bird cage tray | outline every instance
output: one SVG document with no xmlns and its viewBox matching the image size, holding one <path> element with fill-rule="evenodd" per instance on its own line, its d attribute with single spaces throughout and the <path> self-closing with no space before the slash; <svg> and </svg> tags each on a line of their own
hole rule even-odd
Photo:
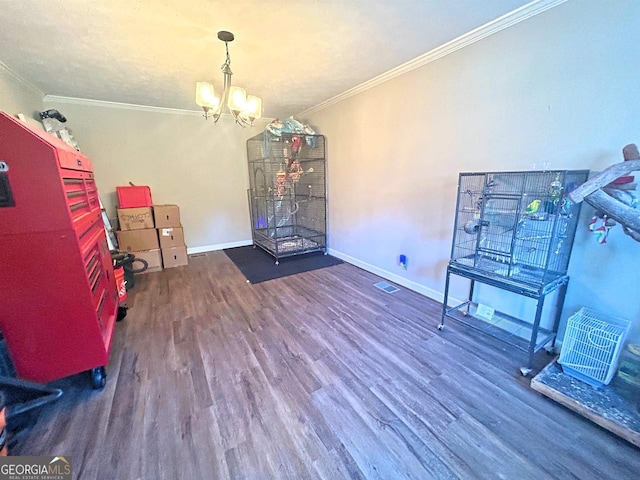
<svg viewBox="0 0 640 480">
<path fill-rule="evenodd" d="M 449 263 L 448 270 L 452 273 L 480 281 L 484 283 L 520 294 L 533 297 L 548 293 L 554 290 L 560 285 L 567 282 L 567 276 L 559 272 L 545 271 L 541 269 L 524 265 L 513 265 L 486 257 L 478 258 L 459 259 Z"/>
<path fill-rule="evenodd" d="M 471 301 L 466 301 L 454 307 L 447 309 L 447 316 L 456 320 L 464 325 L 482 333 L 489 335 L 502 341 L 522 351 L 528 351 L 530 338 L 531 338 L 533 326 L 530 322 L 524 321 L 501 311 L 495 310 L 492 313 L 491 318 L 487 318 L 480 314 L 479 309 L 479 303 Z M 539 328 L 536 335 L 536 344 L 533 350 L 538 351 L 553 340 L 555 334 L 551 331 L 543 328 Z"/>
<path fill-rule="evenodd" d="M 326 246 L 324 240 L 325 236 L 317 232 L 313 232 L 308 229 L 304 229 L 304 232 L 300 232 L 300 227 L 286 227 L 289 231 L 290 235 L 284 236 L 281 231 L 276 238 L 271 238 L 263 233 L 265 232 L 256 231 L 254 240 L 256 245 L 273 255 L 280 257 L 295 255 L 319 251 L 324 251 Z"/>
</svg>

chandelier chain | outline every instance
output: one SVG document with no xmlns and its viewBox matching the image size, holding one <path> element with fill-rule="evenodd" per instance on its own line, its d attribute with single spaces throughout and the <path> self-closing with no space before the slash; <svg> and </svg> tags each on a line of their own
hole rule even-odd
<svg viewBox="0 0 640 480">
<path fill-rule="evenodd" d="M 225 42 L 226 54 L 226 58 L 225 62 L 221 65 L 221 70 L 224 71 L 225 69 L 225 67 L 230 67 L 230 57 L 228 47 L 228 42 Z"/>
</svg>

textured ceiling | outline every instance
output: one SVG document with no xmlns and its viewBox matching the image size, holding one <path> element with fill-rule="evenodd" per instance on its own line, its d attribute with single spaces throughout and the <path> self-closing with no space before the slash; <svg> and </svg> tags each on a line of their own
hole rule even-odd
<svg viewBox="0 0 640 480">
<path fill-rule="evenodd" d="M 224 44 L 216 38 L 218 30 L 230 30 L 237 39 L 229 45 L 234 83 L 263 98 L 263 115 L 270 117 L 283 117 L 303 111 L 406 62 L 528 3 L 522 0 L 195 0 L 185 1 L 156 0 L 0 0 L 0 62 L 45 94 L 197 111 L 194 101 L 195 81 L 207 80 L 219 88 L 223 82 L 220 67 L 225 57 Z"/>
</svg>

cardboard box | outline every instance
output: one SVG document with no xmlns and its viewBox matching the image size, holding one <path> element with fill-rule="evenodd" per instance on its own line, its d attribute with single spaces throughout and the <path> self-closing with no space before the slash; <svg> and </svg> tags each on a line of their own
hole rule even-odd
<svg viewBox="0 0 640 480">
<path fill-rule="evenodd" d="M 139 229 L 141 230 L 119 231 L 116 232 L 120 251 L 125 251 L 129 252 L 136 251 L 153 250 L 159 248 L 158 233 L 156 229 Z"/>
<path fill-rule="evenodd" d="M 164 266 L 166 268 L 171 268 L 181 266 L 189 264 L 188 263 L 187 251 L 186 246 L 177 247 L 162 249 L 162 254 Z"/>
<path fill-rule="evenodd" d="M 120 230 L 153 229 L 155 226 L 151 207 L 142 207 L 140 208 L 135 208 L 117 209 L 117 213 L 119 221 Z"/>
<path fill-rule="evenodd" d="M 143 272 L 140 272 L 140 274 L 150 273 L 164 270 L 163 269 L 162 256 L 160 249 L 153 249 L 155 250 L 129 252 L 134 255 L 136 260 L 141 259 L 146 261 L 148 265 L 147 269 Z M 132 266 L 134 270 L 141 268 L 142 264 L 139 262 L 134 261 Z"/>
<path fill-rule="evenodd" d="M 155 205 L 153 206 L 155 221 L 155 227 L 158 228 L 177 227 L 181 227 L 180 216 L 180 211 L 178 205 Z"/>
<path fill-rule="evenodd" d="M 183 229 L 180 227 L 170 227 L 166 228 L 161 228 L 157 229 L 160 242 L 160 249 L 166 249 L 176 247 L 180 247 L 185 245 L 183 233 Z"/>
</svg>

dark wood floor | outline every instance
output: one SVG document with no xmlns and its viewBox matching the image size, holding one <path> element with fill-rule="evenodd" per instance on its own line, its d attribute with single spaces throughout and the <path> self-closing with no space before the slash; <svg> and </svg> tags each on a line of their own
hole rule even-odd
<svg viewBox="0 0 640 480">
<path fill-rule="evenodd" d="M 274 478 L 311 479 L 370 478 L 391 479 L 465 478 L 538 479 L 550 478 L 609 479 L 639 478 L 640 450 L 531 390 L 517 368 L 524 363 L 523 353 L 450 323 L 444 333 L 436 330 L 441 305 L 405 289 L 391 295 L 372 287 L 380 278 L 347 264 L 254 285 L 248 283 L 223 252 L 190 259 L 190 266 L 137 277 L 128 317 L 117 325 L 105 390 L 92 391 L 84 374 L 56 382 L 66 392 L 58 402 L 42 409 L 37 424 L 11 441 L 13 455 L 70 455 L 78 479 L 267 479 Z M 549 359 L 543 352 L 538 367 Z"/>
</svg>

